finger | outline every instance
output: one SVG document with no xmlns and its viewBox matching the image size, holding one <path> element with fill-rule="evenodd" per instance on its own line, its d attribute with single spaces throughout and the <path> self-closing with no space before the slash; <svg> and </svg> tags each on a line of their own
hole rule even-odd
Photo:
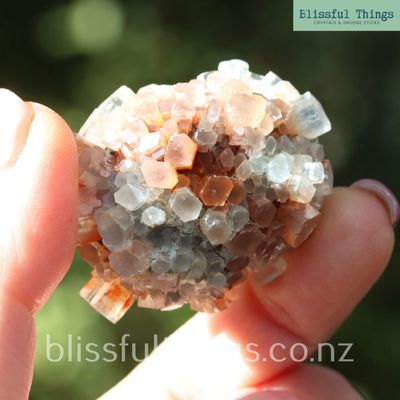
<svg viewBox="0 0 400 400">
<path fill-rule="evenodd" d="M 31 310 L 37 310 L 49 296 L 64 275 L 71 263 L 75 246 L 77 197 L 77 159 L 74 138 L 68 126 L 58 115 L 46 107 L 36 104 L 31 104 L 34 116 L 27 133 L 19 132 L 27 137 L 25 145 L 14 166 L 2 175 L 2 185 L 7 188 L 2 210 L 2 219 L 4 223 L 0 238 L 3 248 L 1 255 L 3 270 L 3 280 L 8 289 L 12 293 Z"/>
<path fill-rule="evenodd" d="M 210 316 L 198 315 L 181 328 L 164 344 L 158 348 L 150 357 L 104 397 L 106 399 L 129 398 L 129 393 L 140 393 L 143 399 L 151 398 L 168 399 L 173 392 L 179 398 L 189 397 L 199 391 L 206 390 L 208 398 L 224 398 L 224 393 L 232 393 L 239 387 L 259 385 L 290 368 L 303 354 L 290 353 L 296 343 L 303 343 L 308 351 L 312 351 L 318 341 L 324 341 L 337 328 L 382 272 L 390 256 L 393 245 L 393 231 L 385 207 L 376 197 L 364 190 L 337 188 L 324 206 L 322 222 L 315 232 L 303 246 L 293 251 L 287 256 L 289 267 L 285 274 L 275 282 L 264 288 L 246 284 L 239 288 L 241 299 L 226 311 Z M 152 377 L 157 377 L 156 385 Z M 278 354 L 275 347 L 278 343 Z"/>
<path fill-rule="evenodd" d="M 313 236 L 299 248 L 287 253 L 288 271 L 268 286 L 259 286 L 254 281 L 252 287 L 257 299 L 273 320 L 307 343 L 317 343 L 329 337 L 343 321 L 371 287 L 384 270 L 389 260 L 394 244 L 394 233 L 384 204 L 374 195 L 366 191 L 349 188 L 335 189 L 335 194 L 327 199 L 323 212 L 324 216 L 320 225 Z"/>
<path fill-rule="evenodd" d="M 77 196 L 77 158 L 72 133 L 62 119 L 49 109 L 35 104 L 25 103 L 14 94 L 5 90 L 0 90 L 0 104 L 4 106 L 0 112 L 0 144 L 7 143 L 2 148 L 2 156 L 0 166 L 0 183 L 3 188 L 0 207 L 0 292 L 0 399 L 27 399 L 31 380 L 34 349 L 34 324 L 32 312 L 38 309 L 56 286 L 66 270 L 72 258 L 76 220 Z"/>
<path fill-rule="evenodd" d="M 362 400 L 361 396 L 349 383 L 342 375 L 331 369 L 321 366 L 305 364 L 288 373 L 273 380 L 266 385 L 248 390 L 243 393 L 233 397 L 236 400 L 315 400 L 319 399 L 330 400 Z"/>
</svg>

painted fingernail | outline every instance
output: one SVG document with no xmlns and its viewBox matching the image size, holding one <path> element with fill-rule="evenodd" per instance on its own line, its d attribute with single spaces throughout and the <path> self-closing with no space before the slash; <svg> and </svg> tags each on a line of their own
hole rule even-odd
<svg viewBox="0 0 400 400">
<path fill-rule="evenodd" d="M 256 389 L 250 392 L 235 399 L 236 400 L 299 400 L 299 398 L 288 392 L 279 390 L 268 390 Z"/>
<path fill-rule="evenodd" d="M 15 164 L 25 144 L 31 121 L 33 117 L 33 111 L 31 106 L 25 103 L 14 93 L 6 89 L 0 89 L 0 167 L 5 168 L 10 167 Z"/>
<path fill-rule="evenodd" d="M 396 227 L 399 221 L 400 213 L 400 208 L 399 203 L 396 197 L 389 188 L 382 183 L 376 180 L 370 179 L 364 179 L 354 182 L 350 187 L 366 190 L 372 193 L 378 197 L 382 201 L 386 208 L 388 212 L 390 220 L 393 226 Z"/>
</svg>

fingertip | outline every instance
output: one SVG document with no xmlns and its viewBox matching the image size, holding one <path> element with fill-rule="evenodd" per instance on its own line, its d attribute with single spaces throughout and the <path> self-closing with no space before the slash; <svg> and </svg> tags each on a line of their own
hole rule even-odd
<svg viewBox="0 0 400 400">
<path fill-rule="evenodd" d="M 324 233 L 330 230 L 334 239 L 344 242 L 348 239 L 348 245 L 345 247 L 354 260 L 361 264 L 365 262 L 370 268 L 364 272 L 371 272 L 375 281 L 382 272 L 383 272 L 391 255 L 394 245 L 394 231 L 385 205 L 379 198 L 369 191 L 351 187 L 341 187 L 335 189 L 333 194 L 327 201 L 323 208 L 322 212 L 324 216 L 320 229 Z M 316 235 L 322 236 L 317 231 Z M 324 240 L 320 236 L 319 240 Z"/>
<path fill-rule="evenodd" d="M 18 158 L 24 146 L 31 121 L 33 117 L 33 110 L 31 105 L 23 102 L 23 100 L 10 90 L 1 88 L 0 91 L 0 125 L 1 129 L 0 136 L 0 146 L 1 150 L 0 155 L 0 167 L 1 169 L 12 167 Z"/>
<path fill-rule="evenodd" d="M 25 145 L 13 169 L 11 178 L 13 182 L 10 207 L 10 217 L 14 232 L 14 262 L 18 264 L 8 271 L 8 284 L 12 292 L 17 294 L 20 300 L 34 311 L 42 305 L 63 277 L 72 262 L 76 240 L 76 229 L 78 198 L 78 173 L 77 150 L 73 134 L 64 120 L 52 110 L 40 104 L 30 103 L 35 115 L 30 125 Z"/>
<path fill-rule="evenodd" d="M 386 208 L 377 197 L 367 191 L 351 188 L 337 188 L 326 200 L 323 207 L 321 223 L 307 241 L 301 246 L 288 252 L 285 256 L 288 264 L 287 270 L 280 278 L 266 286 L 260 286 L 254 281 L 252 287 L 257 299 L 265 310 L 280 324 L 309 344 L 316 343 L 329 337 L 343 321 L 384 271 L 392 252 L 394 243 L 394 234 Z"/>
</svg>

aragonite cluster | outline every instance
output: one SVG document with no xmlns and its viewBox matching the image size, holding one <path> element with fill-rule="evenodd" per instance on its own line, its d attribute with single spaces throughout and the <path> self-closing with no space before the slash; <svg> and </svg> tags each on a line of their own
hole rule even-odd
<svg viewBox="0 0 400 400">
<path fill-rule="evenodd" d="M 172 85 L 149 84 L 135 92 L 125 86 L 119 88 L 94 111 L 77 135 L 80 154 L 80 184 L 79 251 L 83 259 L 92 266 L 92 277 L 80 293 L 96 310 L 115 323 L 136 300 L 138 306 L 167 310 L 188 303 L 193 310 L 211 312 L 223 309 L 235 298 L 233 288 L 251 273 L 262 283 L 269 283 L 287 268 L 282 255 L 287 249 L 299 246 L 312 232 L 319 222 L 321 203 L 332 187 L 332 171 L 317 138 L 330 130 L 331 125 L 321 105 L 310 92 L 299 93 L 292 84 L 271 72 L 261 76 L 250 72 L 248 64 L 240 60 L 221 61 L 217 71 L 203 73 L 189 82 Z"/>
</svg>

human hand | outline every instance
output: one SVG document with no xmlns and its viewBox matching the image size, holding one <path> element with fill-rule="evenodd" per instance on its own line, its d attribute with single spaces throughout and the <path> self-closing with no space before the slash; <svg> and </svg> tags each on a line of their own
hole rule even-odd
<svg viewBox="0 0 400 400">
<path fill-rule="evenodd" d="M 398 216 L 398 205 L 388 191 L 383 194 L 364 182 L 357 187 L 336 189 L 324 205 L 322 223 L 305 244 L 286 255 L 289 266 L 287 272 L 265 288 L 250 281 L 238 288 L 241 299 L 226 311 L 213 315 L 197 314 L 154 351 L 152 355 L 116 386 L 103 396 L 102 400 L 137 398 L 142 400 L 185 399 L 248 399 L 353 400 L 361 398 L 344 378 L 326 367 L 296 363 L 288 353 L 295 343 L 303 343 L 311 353 L 319 343 L 325 342 L 344 320 L 381 274 L 392 252 L 394 237 L 392 225 Z M 67 271 L 72 261 L 76 241 L 77 199 L 77 158 L 75 142 L 71 131 L 62 119 L 46 107 L 22 101 L 9 91 L 0 90 L 0 182 L 2 186 L 0 240 L 0 399 L 24 399 L 28 397 L 32 376 L 34 345 L 34 315 L 45 303 Z M 276 354 L 287 359 L 283 362 L 270 360 L 270 350 L 277 343 L 286 347 Z M 249 344 L 256 344 L 259 360 L 245 347 Z"/>
</svg>

